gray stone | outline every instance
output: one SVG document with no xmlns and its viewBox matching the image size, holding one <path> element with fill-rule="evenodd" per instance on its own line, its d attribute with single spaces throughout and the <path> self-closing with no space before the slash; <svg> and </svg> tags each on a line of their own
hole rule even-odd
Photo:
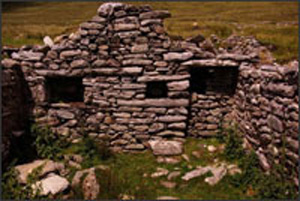
<svg viewBox="0 0 300 201">
<path fill-rule="evenodd" d="M 136 37 L 140 35 L 140 32 L 138 31 L 128 31 L 124 32 L 119 32 L 114 35 L 121 37 L 120 38 L 122 39 Z"/>
<path fill-rule="evenodd" d="M 177 184 L 175 182 L 165 181 L 161 181 L 160 184 L 164 187 L 170 189 L 171 189 L 175 188 Z"/>
<path fill-rule="evenodd" d="M 228 60 L 224 60 L 208 59 L 203 59 L 201 60 L 192 60 L 185 62 L 180 65 L 184 66 L 199 67 L 210 67 L 208 66 L 217 67 L 227 66 L 230 67 L 237 67 L 240 65 L 236 62 Z"/>
<path fill-rule="evenodd" d="M 157 133 L 157 136 L 161 136 L 164 137 L 168 136 L 177 137 L 184 137 L 185 135 L 184 133 L 180 131 L 176 131 L 166 130 L 167 131 L 163 131 L 159 133 Z"/>
<path fill-rule="evenodd" d="M 130 75 L 135 75 L 140 74 L 143 70 L 143 68 L 139 67 L 123 67 L 121 71 L 121 74 Z"/>
<path fill-rule="evenodd" d="M 142 20 L 141 23 L 142 26 L 146 26 L 154 24 L 162 24 L 162 20 L 160 19 L 145 19 L 147 20 Z"/>
<path fill-rule="evenodd" d="M 138 24 L 114 24 L 114 30 L 117 31 L 129 31 L 134 30 L 139 28 Z"/>
<path fill-rule="evenodd" d="M 146 76 L 142 76 L 137 79 L 138 82 L 143 82 L 160 81 L 173 81 L 182 80 L 186 79 L 190 77 L 190 75 L 156 75 L 152 76 L 144 75 Z"/>
<path fill-rule="evenodd" d="M 124 60 L 123 59 L 122 64 L 126 66 L 131 65 L 131 66 L 134 65 L 141 66 L 139 65 L 143 66 L 147 65 L 151 65 L 153 62 L 152 60 L 140 59 L 127 59 L 129 60 Z"/>
<path fill-rule="evenodd" d="M 52 47 L 54 44 L 53 40 L 48 36 L 45 36 L 43 39 L 44 44 L 50 47 Z"/>
<path fill-rule="evenodd" d="M 165 61 L 184 61 L 190 59 L 192 56 L 193 58 L 193 53 L 191 52 L 178 53 L 174 52 L 169 52 L 171 53 L 167 53 L 163 55 Z"/>
<path fill-rule="evenodd" d="M 15 52 L 13 52 L 11 56 L 12 58 L 12 59 L 28 61 L 33 61 L 33 62 L 37 61 L 41 61 L 42 57 L 43 59 L 44 54 L 40 52 L 26 51 L 21 51 L 17 53 Z"/>
<path fill-rule="evenodd" d="M 183 146 L 181 142 L 175 141 L 170 141 L 172 140 L 167 141 L 163 140 L 150 140 L 149 143 L 154 155 L 168 156 L 177 155 L 178 155 L 182 154 L 183 150 Z"/>
<path fill-rule="evenodd" d="M 132 46 L 131 51 L 133 53 L 143 53 L 147 52 L 149 48 L 148 49 L 148 44 L 134 44 L 136 45 Z"/>
<path fill-rule="evenodd" d="M 169 172 L 167 169 L 163 168 L 157 167 L 156 172 L 155 172 L 151 174 L 151 178 L 155 178 L 164 176 L 168 174 Z"/>
<path fill-rule="evenodd" d="M 2 60 L 1 63 L 3 67 L 10 68 L 14 67 L 19 66 L 19 62 L 16 61 L 12 59 L 10 59 L 6 58 Z"/>
<path fill-rule="evenodd" d="M 187 172 L 183 177 L 182 175 L 182 180 L 187 181 L 188 181 L 194 178 L 199 177 L 209 172 L 211 170 L 207 167 L 198 167 L 198 168 L 189 172 Z"/>
<path fill-rule="evenodd" d="M 20 183 L 27 183 L 27 178 L 29 174 L 33 172 L 33 170 L 39 167 L 43 166 L 43 167 L 39 176 L 42 176 L 55 171 L 64 169 L 64 165 L 60 163 L 57 163 L 51 160 L 35 160 L 33 162 L 16 166 L 15 168 L 19 173 L 18 179 Z"/>
<path fill-rule="evenodd" d="M 268 126 L 276 131 L 280 132 L 284 132 L 282 131 L 284 130 L 282 121 L 277 117 L 273 115 L 269 115 L 267 118 L 267 120 Z"/>
<path fill-rule="evenodd" d="M 181 172 L 179 171 L 174 171 L 170 173 L 169 174 L 167 178 L 169 180 L 171 180 L 181 175 Z"/>
<path fill-rule="evenodd" d="M 149 132 L 152 133 L 158 132 L 164 129 L 165 127 L 166 126 L 162 123 L 154 123 L 150 125 Z"/>
<path fill-rule="evenodd" d="M 72 61 L 70 65 L 72 69 L 73 68 L 83 68 L 88 66 L 89 65 L 88 62 L 82 59 L 78 60 L 76 60 Z"/>
<path fill-rule="evenodd" d="M 103 29 L 104 27 L 104 25 L 98 23 L 92 22 L 85 22 L 81 24 L 80 23 L 80 28 L 85 29 L 95 29 L 93 30 L 98 29 Z"/>
<path fill-rule="evenodd" d="M 136 100 L 129 100 L 131 101 L 125 100 L 117 100 L 117 104 L 121 106 L 132 106 L 151 107 L 171 107 L 184 106 L 188 106 L 188 99 L 173 99 L 164 98 L 160 99 L 154 99 Z"/>
<path fill-rule="evenodd" d="M 172 123 L 168 125 L 168 128 L 173 129 L 185 130 L 186 128 L 186 123 L 182 122 L 178 123 Z"/>
<path fill-rule="evenodd" d="M 180 91 L 185 90 L 188 88 L 189 88 L 189 81 L 187 80 L 183 81 L 181 81 L 171 82 L 167 84 L 169 90 L 176 90 Z"/>
<path fill-rule="evenodd" d="M 55 195 L 61 192 L 62 192 L 68 188 L 70 184 L 69 184 L 68 180 L 62 177 L 52 173 L 48 177 L 43 179 L 35 184 L 33 186 L 34 191 L 36 191 L 38 187 L 41 187 L 40 195 L 46 195 L 50 194 Z"/>
<path fill-rule="evenodd" d="M 101 16 L 105 17 L 107 16 L 111 16 L 116 8 L 121 8 L 125 5 L 121 3 L 114 3 L 108 2 L 110 3 L 104 3 L 98 8 L 97 13 Z"/>
<path fill-rule="evenodd" d="M 60 53 L 60 58 L 63 59 L 77 56 L 81 55 L 81 51 L 79 50 L 66 50 L 68 51 L 64 51 Z"/>
<path fill-rule="evenodd" d="M 66 110 L 57 110 L 56 112 L 57 116 L 63 119 L 74 119 L 75 117 L 76 116 L 72 113 Z"/>
<path fill-rule="evenodd" d="M 157 121 L 158 120 L 160 122 L 164 122 L 168 123 L 177 122 L 185 121 L 187 118 L 186 116 L 176 115 L 165 115 L 167 116 L 162 116 L 158 117 Z"/>
<path fill-rule="evenodd" d="M 213 176 L 205 178 L 205 182 L 206 182 L 210 185 L 214 185 L 218 183 L 226 174 L 227 173 L 227 169 L 223 166 L 225 165 L 221 165 L 220 167 L 210 167 L 210 171 L 212 172 Z"/>
</svg>

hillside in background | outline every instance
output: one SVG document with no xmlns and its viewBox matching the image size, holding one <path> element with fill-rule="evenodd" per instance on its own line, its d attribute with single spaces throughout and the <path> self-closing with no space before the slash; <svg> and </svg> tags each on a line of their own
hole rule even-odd
<svg viewBox="0 0 300 201">
<path fill-rule="evenodd" d="M 211 34 L 214 34 L 221 38 L 225 38 L 232 34 L 242 35 L 246 36 L 251 35 L 255 36 L 259 41 L 267 46 L 273 53 L 279 63 L 283 63 L 298 57 L 298 2 L 128 2 L 136 5 L 147 4 L 151 5 L 155 9 L 168 9 L 173 16 L 165 21 L 165 25 L 166 29 L 170 35 L 179 35 L 184 38 L 198 34 L 201 34 L 207 37 Z M 61 34 L 70 33 L 76 30 L 79 24 L 89 19 L 96 14 L 97 9 L 101 3 L 97 2 L 43 2 L 41 3 L 11 3 L 3 5 L 2 16 L 2 45 L 19 46 L 26 44 L 43 44 L 42 40 L 44 36 L 48 35 L 53 38 Z"/>
</svg>

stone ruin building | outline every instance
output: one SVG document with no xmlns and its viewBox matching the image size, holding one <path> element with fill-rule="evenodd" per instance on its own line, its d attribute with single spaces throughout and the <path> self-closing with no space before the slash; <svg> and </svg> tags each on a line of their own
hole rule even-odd
<svg viewBox="0 0 300 201">
<path fill-rule="evenodd" d="M 88 21 L 81 24 L 77 32 L 61 38 L 59 43 L 40 46 L 25 46 L 21 48 L 8 48 L 3 50 L 8 57 L 2 60 L 3 74 L 2 88 L 3 92 L 3 137 L 22 135 L 25 119 L 33 117 L 36 123 L 49 125 L 57 133 L 69 136 L 74 143 L 80 139 L 82 127 L 89 135 L 100 138 L 109 137 L 110 145 L 116 150 L 145 150 L 149 141 L 168 140 L 183 142 L 185 137 L 214 137 L 222 123 L 231 120 L 236 121 L 245 138 L 245 144 L 255 149 L 263 168 L 269 170 L 269 159 L 276 157 L 282 142 L 282 136 L 285 135 L 288 149 L 286 153 L 291 168 L 297 168 L 298 152 L 298 63 L 282 66 L 275 64 L 261 64 L 257 50 L 262 46 L 253 38 L 231 37 L 226 40 L 227 48 L 216 48 L 217 38 L 205 39 L 201 35 L 184 40 L 172 40 L 163 28 L 163 20 L 171 15 L 168 11 L 153 10 L 148 6 L 135 6 L 118 3 L 105 3 L 97 10 L 97 15 Z M 5 147 L 3 151 L 9 150 Z"/>
</svg>

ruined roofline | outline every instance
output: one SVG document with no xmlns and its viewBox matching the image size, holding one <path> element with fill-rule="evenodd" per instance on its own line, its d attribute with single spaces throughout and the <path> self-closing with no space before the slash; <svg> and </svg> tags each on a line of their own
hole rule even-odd
<svg viewBox="0 0 300 201">
<path fill-rule="evenodd" d="M 58 55 L 65 50 L 72 50 L 73 52 L 66 52 L 60 56 L 60 59 L 65 59 L 65 57 L 84 57 L 88 54 L 108 54 L 110 57 L 115 51 L 122 51 L 122 47 L 115 42 L 122 40 L 122 44 L 130 39 L 135 40 L 137 44 L 146 42 L 142 40 L 148 40 L 149 48 L 144 53 L 152 53 L 151 46 L 158 46 L 162 45 L 162 48 L 167 48 L 171 54 L 165 56 L 169 58 L 181 56 L 184 59 L 178 59 L 184 61 L 186 57 L 188 61 L 182 64 L 188 66 L 197 66 L 201 65 L 214 66 L 239 66 L 239 63 L 244 61 L 252 63 L 258 62 L 258 56 L 255 51 L 251 51 L 252 46 L 258 46 L 258 42 L 250 38 L 236 38 L 232 37 L 227 41 L 234 39 L 235 44 L 237 40 L 246 40 L 246 43 L 249 43 L 249 48 L 243 49 L 235 46 L 231 52 L 226 49 L 216 48 L 216 43 L 224 42 L 215 37 L 211 39 L 206 39 L 200 35 L 179 41 L 172 40 L 164 29 L 163 19 L 172 16 L 168 11 L 162 10 L 152 10 L 151 7 L 146 5 L 137 7 L 129 4 L 117 3 L 104 3 L 98 9 L 96 15 L 86 22 L 81 23 L 77 32 L 72 33 L 68 36 L 62 37 L 60 41 L 55 45 L 49 37 L 44 38 L 46 45 L 42 46 L 24 46 L 19 49 L 4 48 L 4 51 L 13 59 L 19 61 L 33 61 L 46 62 L 52 59 L 48 52 L 57 52 Z M 166 41 L 162 44 L 155 43 L 156 39 Z M 140 50 L 132 50 L 132 53 L 139 53 Z M 156 51 L 165 51 L 163 50 L 156 50 L 155 54 L 161 54 Z M 184 52 L 183 56 L 176 54 Z M 78 49 L 82 49 L 88 51 L 78 51 Z M 184 56 L 193 54 L 193 57 Z M 85 64 L 83 61 L 81 64 Z"/>
</svg>

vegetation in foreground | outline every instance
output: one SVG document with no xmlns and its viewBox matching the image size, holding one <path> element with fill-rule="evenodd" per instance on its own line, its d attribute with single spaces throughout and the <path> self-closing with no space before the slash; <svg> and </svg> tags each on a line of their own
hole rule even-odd
<svg viewBox="0 0 300 201">
<path fill-rule="evenodd" d="M 252 35 L 271 50 L 279 63 L 283 63 L 298 58 L 298 2 L 187 2 L 146 2 L 127 2 L 135 5 L 149 4 L 155 9 L 168 9 L 173 16 L 165 21 L 165 25 L 166 29 L 170 35 L 179 35 L 185 38 L 199 34 L 199 33 L 207 37 L 214 34 L 223 39 L 232 34 L 247 36 Z M 29 44 L 42 44 L 43 37 L 48 35 L 54 38 L 61 34 L 68 34 L 77 30 L 79 24 L 89 19 L 96 14 L 96 10 L 101 3 L 97 2 L 43 2 L 19 3 L 7 3 L 3 5 L 2 26 L 2 45 L 19 46 Z"/>
<path fill-rule="evenodd" d="M 53 141 L 59 141 L 64 145 L 66 145 L 64 138 L 56 139 L 57 135 L 53 133 L 48 137 L 50 131 L 46 128 L 39 128 L 33 125 L 34 136 L 38 135 L 33 142 L 32 147 L 36 150 L 37 158 L 50 158 L 64 163 L 64 159 L 60 156 L 67 154 L 80 154 L 84 159 L 81 165 L 82 169 L 93 167 L 101 164 L 110 167 L 106 170 L 97 170 L 96 174 L 100 187 L 99 199 L 155 199 L 160 196 L 173 196 L 182 199 L 260 199 L 264 198 L 275 199 L 286 199 L 297 198 L 296 190 L 288 179 L 288 175 L 285 171 L 284 166 L 276 165 L 275 164 L 269 175 L 264 174 L 259 167 L 259 163 L 256 154 L 252 151 L 246 151 L 242 148 L 241 137 L 235 126 L 219 130 L 223 137 L 216 139 L 198 139 L 188 138 L 184 146 L 184 153 L 188 156 L 189 161 L 184 159 L 180 156 L 174 157 L 181 161 L 176 164 L 172 164 L 158 163 L 153 155 L 149 150 L 142 153 L 120 153 L 116 154 L 108 150 L 107 141 L 98 141 L 84 134 L 83 140 L 76 144 L 69 144 L 61 149 L 52 149 Z M 170 171 L 179 170 L 182 175 L 192 170 L 198 166 L 203 166 L 215 163 L 217 161 L 227 161 L 238 165 L 242 172 L 232 176 L 227 175 L 218 183 L 214 187 L 204 182 L 205 175 L 193 179 L 189 181 L 184 181 L 179 177 L 175 178 L 176 187 L 171 189 L 166 188 L 161 185 L 161 181 L 166 180 L 166 176 L 151 179 L 150 175 L 155 172 L 157 167 L 165 168 Z M 22 186 L 17 182 L 16 173 L 13 168 L 10 168 L 4 173 L 2 183 L 3 197 L 13 199 L 44 198 L 30 190 L 30 186 L 37 181 L 37 177 L 38 169 L 31 174 L 29 182 L 26 186 Z M 83 195 L 81 188 L 69 191 L 71 198 L 82 199 Z M 71 169 L 68 178 L 70 182 L 78 169 Z M 206 147 L 210 145 L 217 147 L 217 151 L 211 152 Z M 200 158 L 197 158 L 194 153 L 196 151 L 200 154 Z M 54 198 L 62 198 L 63 195 L 59 195 Z M 43 155 L 47 149 L 48 155 Z M 223 151 L 219 148 L 223 146 Z"/>
</svg>

